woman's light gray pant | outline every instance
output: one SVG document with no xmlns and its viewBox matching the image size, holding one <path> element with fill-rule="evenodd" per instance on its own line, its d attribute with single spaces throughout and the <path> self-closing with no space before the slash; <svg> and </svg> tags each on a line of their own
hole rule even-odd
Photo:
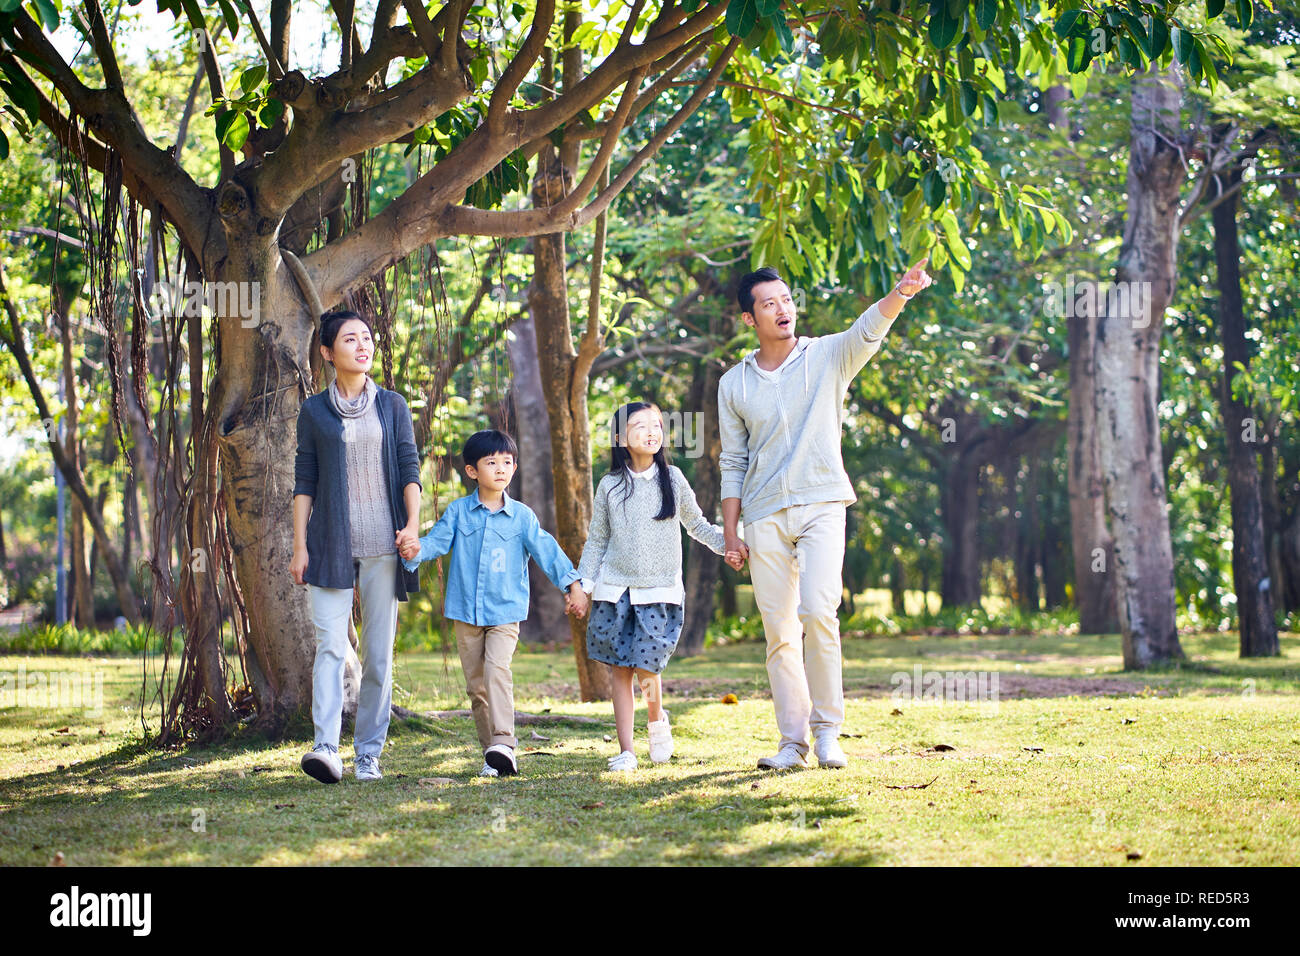
<svg viewBox="0 0 1300 956">
<path fill-rule="evenodd" d="M 397 615 L 396 580 L 399 558 L 394 554 L 356 559 L 362 621 L 360 635 L 362 674 L 354 737 L 354 755 L 381 754 L 390 720 L 392 685 L 392 661 Z M 339 746 L 343 703 L 345 662 L 349 648 L 348 621 L 353 605 L 353 589 L 309 587 L 311 610 L 316 636 L 316 651 L 313 669 L 313 717 L 316 742 Z"/>
</svg>

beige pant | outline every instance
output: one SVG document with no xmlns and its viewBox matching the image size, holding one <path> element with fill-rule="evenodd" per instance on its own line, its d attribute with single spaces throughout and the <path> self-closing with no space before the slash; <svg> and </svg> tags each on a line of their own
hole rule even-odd
<svg viewBox="0 0 1300 956">
<path fill-rule="evenodd" d="M 842 598 L 842 569 L 845 546 L 845 505 L 840 501 L 791 506 L 744 526 L 756 606 L 762 615 L 767 643 L 767 668 L 782 746 L 793 745 L 806 754 L 809 748 L 808 731 L 839 731 L 843 721 L 842 661 L 837 610 Z"/>
<path fill-rule="evenodd" d="M 459 652 L 479 741 L 485 750 L 492 745 L 503 744 L 515 749 L 513 685 L 510 663 L 518 640 L 519 624 L 514 623 L 485 627 L 475 626 L 459 621 L 453 621 Z"/>
</svg>

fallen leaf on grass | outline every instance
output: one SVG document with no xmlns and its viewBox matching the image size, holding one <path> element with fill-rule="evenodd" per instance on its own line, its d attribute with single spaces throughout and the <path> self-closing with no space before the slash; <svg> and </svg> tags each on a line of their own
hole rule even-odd
<svg viewBox="0 0 1300 956">
<path fill-rule="evenodd" d="M 721 699 L 721 703 L 726 704 L 738 704 L 739 702 L 738 697 L 732 693 L 727 693 Z"/>
<path fill-rule="evenodd" d="M 419 786 L 435 786 L 433 787 L 443 786 L 455 783 L 454 778 L 444 777 L 423 777 L 418 780 Z"/>
<path fill-rule="evenodd" d="M 1131 860 L 1138 860 L 1142 858 L 1142 853 L 1137 851 L 1130 851 L 1126 853 L 1126 859 Z"/>
<path fill-rule="evenodd" d="M 770 793 L 761 795 L 757 799 L 764 800 L 769 799 L 780 795 L 781 791 L 775 791 Z"/>
<path fill-rule="evenodd" d="M 539 734 L 536 730 L 533 730 L 530 735 L 529 739 L 546 742 L 550 741 L 550 737 L 543 736 Z"/>
<path fill-rule="evenodd" d="M 63 853 L 60 851 L 55 853 L 50 865 L 53 866 L 60 867 L 65 866 L 65 858 Z"/>
<path fill-rule="evenodd" d="M 935 782 L 938 778 L 938 775 L 929 782 L 922 784 L 893 785 L 885 784 L 885 786 L 890 789 L 925 789 Z"/>
<path fill-rule="evenodd" d="M 894 716 L 903 716 L 903 711 L 898 708 L 894 708 L 889 715 Z"/>
<path fill-rule="evenodd" d="M 604 801 L 597 801 L 597 802 L 580 806 L 582 810 L 589 810 L 603 808 L 605 805 Z"/>
<path fill-rule="evenodd" d="M 253 774 L 270 771 L 274 768 L 269 766 L 254 766 L 251 770 Z"/>
<path fill-rule="evenodd" d="M 287 808 L 294 808 L 296 805 L 293 803 L 284 803 L 282 804 L 275 804 L 274 807 L 275 809 L 279 810 Z"/>
<path fill-rule="evenodd" d="M 70 727 L 66 726 L 56 730 L 51 733 L 53 734 L 67 734 L 71 733 Z"/>
<path fill-rule="evenodd" d="M 1024 747 L 1021 749 L 1028 752 L 1039 753 L 1043 753 L 1044 748 L 1040 746 L 1030 746 Z"/>
<path fill-rule="evenodd" d="M 1136 723 L 1138 718 L 1134 717 L 1126 717 L 1121 720 L 1122 725 L 1126 725 Z"/>
<path fill-rule="evenodd" d="M 525 750 L 518 756 L 556 756 L 553 752 L 542 751 L 540 750 Z"/>
<path fill-rule="evenodd" d="M 954 751 L 956 748 L 952 745 L 942 743 L 934 745 L 931 749 L 935 752 L 941 752 Z"/>
</svg>

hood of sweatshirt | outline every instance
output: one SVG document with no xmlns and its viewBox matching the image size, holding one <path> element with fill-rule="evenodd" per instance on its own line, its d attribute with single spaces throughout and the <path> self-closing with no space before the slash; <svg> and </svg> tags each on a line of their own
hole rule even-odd
<svg viewBox="0 0 1300 956">
<path fill-rule="evenodd" d="M 787 372 L 791 363 L 796 355 L 803 357 L 802 367 L 804 395 L 807 396 L 809 387 L 808 376 L 808 362 L 804 354 L 813 341 L 811 337 L 802 336 L 797 339 L 795 348 L 778 369 L 771 372 L 764 371 L 757 363 L 758 349 L 754 349 L 743 358 L 740 372 L 742 399 L 747 398 L 747 378 L 746 367 L 752 366 L 755 374 L 774 375 L 781 375 Z"/>
</svg>

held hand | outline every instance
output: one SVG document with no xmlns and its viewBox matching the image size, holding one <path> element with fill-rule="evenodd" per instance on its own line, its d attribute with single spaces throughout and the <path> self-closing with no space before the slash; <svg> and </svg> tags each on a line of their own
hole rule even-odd
<svg viewBox="0 0 1300 956">
<path fill-rule="evenodd" d="M 405 541 L 399 545 L 398 550 L 401 557 L 405 560 L 414 560 L 418 555 L 420 550 L 420 546 L 418 541 Z"/>
<path fill-rule="evenodd" d="M 305 585 L 304 576 L 308 563 L 308 552 L 304 549 L 301 550 L 295 549 L 292 556 L 289 570 L 292 578 L 297 585 Z"/>
<path fill-rule="evenodd" d="M 412 529 L 405 527 L 396 532 L 395 539 L 395 548 L 400 552 L 404 552 L 409 543 L 416 542 L 418 548 L 418 534 Z"/>
<path fill-rule="evenodd" d="M 925 270 L 929 257 L 927 256 L 908 270 L 896 286 L 897 291 L 904 297 L 911 297 L 932 284 L 932 278 Z"/>
<path fill-rule="evenodd" d="M 570 590 L 566 598 L 566 605 L 565 610 L 566 614 L 572 614 L 578 618 L 584 618 L 589 607 L 589 598 L 580 588 Z"/>
<path fill-rule="evenodd" d="M 739 553 L 735 551 L 727 551 L 724 557 L 725 562 L 735 570 L 739 571 L 742 569 L 744 562 Z"/>
<path fill-rule="evenodd" d="M 737 570 L 739 570 L 744 561 L 749 558 L 749 549 L 742 539 L 737 534 L 725 534 L 724 539 L 724 547 L 727 563 Z M 734 563 L 731 557 L 734 552 L 738 560 Z"/>
</svg>

